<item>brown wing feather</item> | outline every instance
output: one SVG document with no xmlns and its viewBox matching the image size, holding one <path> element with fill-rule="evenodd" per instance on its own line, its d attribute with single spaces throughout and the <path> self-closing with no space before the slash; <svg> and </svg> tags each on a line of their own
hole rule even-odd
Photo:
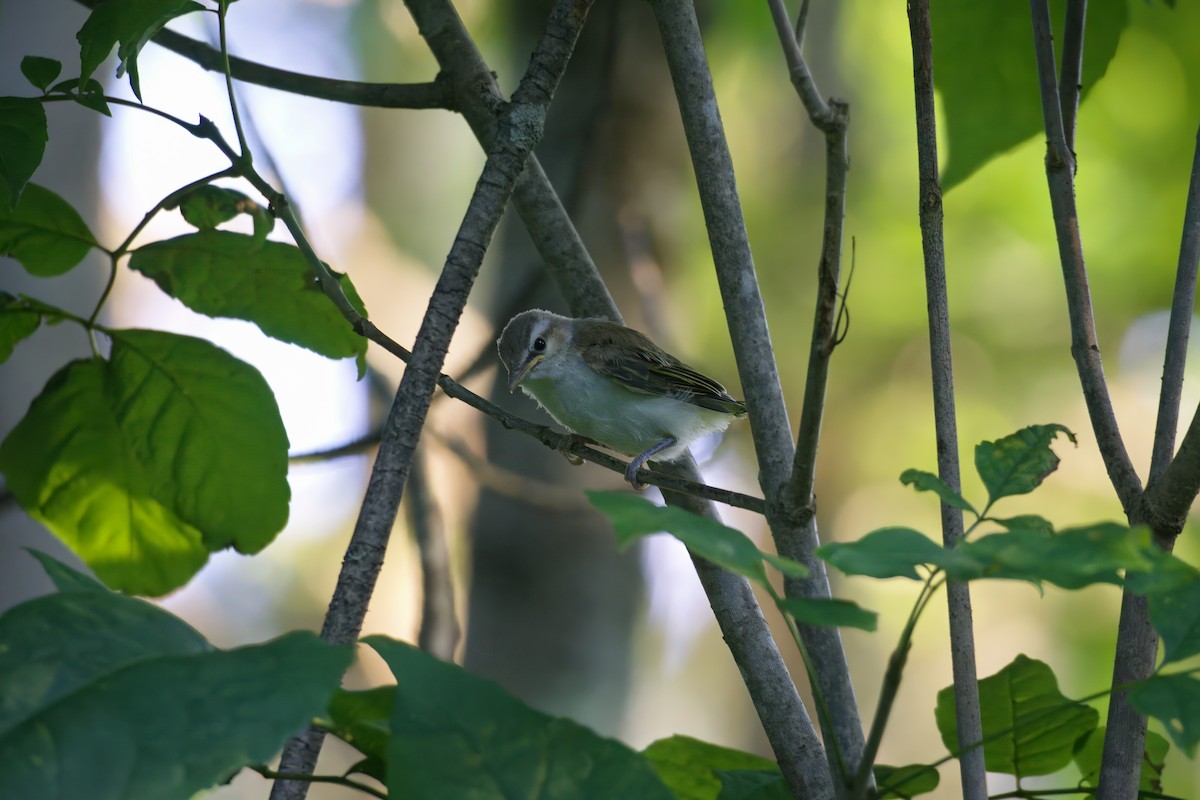
<svg viewBox="0 0 1200 800">
<path fill-rule="evenodd" d="M 744 404 L 732 398 L 721 384 L 687 365 L 657 346 L 644 334 L 616 323 L 603 320 L 586 320 L 590 324 L 576 327 L 576 340 L 584 360 L 591 368 L 620 382 L 629 389 L 654 395 L 668 396 L 697 406 L 740 416 L 746 412 Z"/>
</svg>

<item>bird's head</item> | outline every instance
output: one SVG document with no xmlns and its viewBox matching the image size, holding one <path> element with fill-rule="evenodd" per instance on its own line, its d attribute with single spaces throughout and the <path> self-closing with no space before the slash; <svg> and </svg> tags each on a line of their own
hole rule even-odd
<svg viewBox="0 0 1200 800">
<path fill-rule="evenodd" d="M 499 356 L 509 372 L 508 388 L 512 393 L 529 375 L 547 373 L 544 377 L 551 377 L 552 367 L 564 358 L 572 341 L 572 320 L 544 310 L 532 309 L 521 313 L 513 317 L 506 326 L 497 341 Z"/>
</svg>

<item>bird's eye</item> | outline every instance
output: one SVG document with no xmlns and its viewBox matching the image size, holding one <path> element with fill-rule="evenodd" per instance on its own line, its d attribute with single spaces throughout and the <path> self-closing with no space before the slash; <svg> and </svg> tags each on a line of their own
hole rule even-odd
<svg viewBox="0 0 1200 800">
<path fill-rule="evenodd" d="M 533 350 L 536 352 L 543 352 L 546 348 L 546 343 L 545 338 L 539 337 L 533 342 Z"/>
</svg>

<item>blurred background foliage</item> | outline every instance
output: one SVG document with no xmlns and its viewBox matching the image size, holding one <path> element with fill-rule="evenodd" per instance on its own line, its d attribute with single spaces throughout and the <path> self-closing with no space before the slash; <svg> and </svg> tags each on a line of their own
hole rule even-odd
<svg viewBox="0 0 1200 800">
<path fill-rule="evenodd" d="M 610 531 L 574 496 L 526 483 L 516 494 L 479 489 L 481 475 L 444 445 L 449 438 L 513 471 L 575 486 L 612 487 L 620 481 L 592 466 L 568 470 L 560 457 L 442 400 L 435 405 L 424 450 L 455 564 L 459 610 L 469 635 L 460 657 L 536 706 L 573 717 L 639 747 L 675 732 L 764 751 L 753 713 L 681 548 L 659 542 L 617 557 Z M 821 92 L 848 100 L 851 116 L 845 264 L 853 263 L 849 333 L 834 355 L 817 477 L 818 517 L 823 539 L 854 539 L 879 526 L 903 523 L 939 537 L 937 506 L 898 483 L 903 468 L 935 468 L 917 189 L 911 58 L 904 4 L 848 0 L 812 4 L 805 51 Z M 630 323 L 739 393 L 703 221 L 652 15 L 640 0 L 598 2 L 552 114 L 539 155 Z M 1129 451 L 1144 476 L 1148 465 L 1164 339 L 1200 101 L 1200 5 L 1129 0 L 1113 61 L 1081 107 L 1076 142 L 1080 223 L 1107 375 Z M 1003 513 L 1037 512 L 1061 526 L 1122 516 L 1093 443 L 1071 358 L 1064 297 L 1044 176 L 1042 136 L 1034 134 L 959 183 L 945 197 L 946 245 L 965 497 L 982 496 L 971 467 L 973 445 L 1034 423 L 1062 422 L 1080 435 L 1078 448 L 1059 443 L 1060 471 L 1032 496 L 1004 501 Z M 484 157 L 461 118 L 442 111 L 349 110 L 306 99 L 280 112 L 267 91 L 245 89 L 250 115 L 299 204 L 322 256 L 354 277 L 378 325 L 402 342 L 411 339 Z M 793 425 L 803 389 L 824 203 L 824 145 L 792 90 L 765 4 L 707 2 L 700 12 Z M 218 644 L 260 640 L 282 629 L 319 626 L 361 493 L 365 461 L 293 468 L 293 521 L 277 543 L 256 559 L 220 556 L 193 584 L 165 601 Z M 232 47 L 245 57 L 312 73 L 390 82 L 430 81 L 437 67 L 399 0 L 255 0 L 230 12 Z M 993 674 L 1019 651 L 1052 664 L 1068 697 L 1108 686 L 1119 596 L 1107 587 L 1076 593 L 980 583 L 973 587 L 980 676 Z M 102 123 L 102 174 L 80 166 L 36 177 L 104 221 L 109 240 L 119 240 L 156 200 L 203 167 L 172 183 L 136 143 L 126 119 Z M 508 315 L 534 305 L 562 308 L 518 222 L 508 220 L 490 254 L 446 370 L 456 376 L 477 360 L 494 366 L 491 342 Z M 934 693 L 951 682 L 944 608 L 934 604 L 920 628 L 881 758 L 892 765 L 934 760 L 943 754 L 933 720 Z M 872 713 L 886 658 L 917 590 L 910 583 L 840 579 L 834 592 L 882 612 L 879 633 L 844 632 L 863 714 Z M 315 406 L 312 384 L 286 385 L 265 368 L 281 398 L 295 450 L 316 449 L 367 429 L 364 390 L 346 370 L 312 379 L 351 387 Z M 468 1 L 457 7 L 507 94 L 515 87 L 544 18 L 545 4 Z M 53 14 L 9 3 L 0 8 L 5 89 L 11 94 L 19 56 L 32 52 L 70 59 L 77 6 L 56 0 Z M 220 118 L 219 85 L 182 60 L 148 47 L 141 68 L 147 102 Z M 414 638 L 420 598 L 413 549 L 399 529 L 366 630 Z M 62 353 L 51 330 L 26 347 L 45 348 L 3 367 L 3 430 L 11 428 Z M 736 424 L 702 468 L 713 484 L 757 493 L 749 429 Z M 114 315 L 121 324 L 187 326 L 177 308 L 148 312 L 149 294 L 134 275 L 122 275 Z M 54 109 L 48 165 L 88 151 L 67 132 L 96 122 L 80 109 Z M 1163 790 L 1183 798 L 1200 794 L 1197 766 L 1171 753 Z M 93 303 L 99 264 L 44 287 Z M 935 74 L 987 74 L 989 41 L 979 41 L 975 63 L 940 60 L 935 37 Z M 6 510 L 4 529 L 44 548 L 46 537 Z M 249 776 L 216 794 L 226 798 L 260 796 L 261 781 Z M 731 511 L 726 519 L 766 543 L 759 518 Z M 1200 399 L 1194 362 L 1184 391 L 1184 425 Z M 956 769 L 946 766 L 937 798 L 958 797 Z M 1177 552 L 1193 564 L 1200 556 L 1190 525 Z M 261 357 L 290 373 L 315 373 L 273 352 Z M 400 367 L 372 352 L 372 365 L 394 381 Z M 3 606 L 40 586 L 10 582 Z M 368 661 L 357 682 L 381 682 L 387 675 Z M 5 577 L 24 569 L 6 545 Z M 485 372 L 470 385 L 495 392 L 494 374 Z M 537 419 L 533 404 L 520 396 L 506 402 Z M 1010 99 L 983 97 L 1003 119 Z M 962 145 L 942 137 L 943 165 Z M 184 92 L 182 74 L 210 88 Z M 1048 784 L 1070 787 L 1078 778 L 1065 773 Z M 194 145 L 176 140 L 167 161 Z M 1023 100 L 1038 103 L 1032 83 Z"/>
</svg>

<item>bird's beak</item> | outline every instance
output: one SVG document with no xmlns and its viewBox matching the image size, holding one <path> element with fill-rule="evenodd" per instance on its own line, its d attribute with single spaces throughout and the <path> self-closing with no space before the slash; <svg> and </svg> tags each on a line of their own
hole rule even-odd
<svg viewBox="0 0 1200 800">
<path fill-rule="evenodd" d="M 534 367 L 544 359 L 544 355 L 540 354 L 536 354 L 522 365 L 519 370 L 510 373 L 508 384 L 508 389 L 511 394 L 515 390 Z"/>
</svg>

